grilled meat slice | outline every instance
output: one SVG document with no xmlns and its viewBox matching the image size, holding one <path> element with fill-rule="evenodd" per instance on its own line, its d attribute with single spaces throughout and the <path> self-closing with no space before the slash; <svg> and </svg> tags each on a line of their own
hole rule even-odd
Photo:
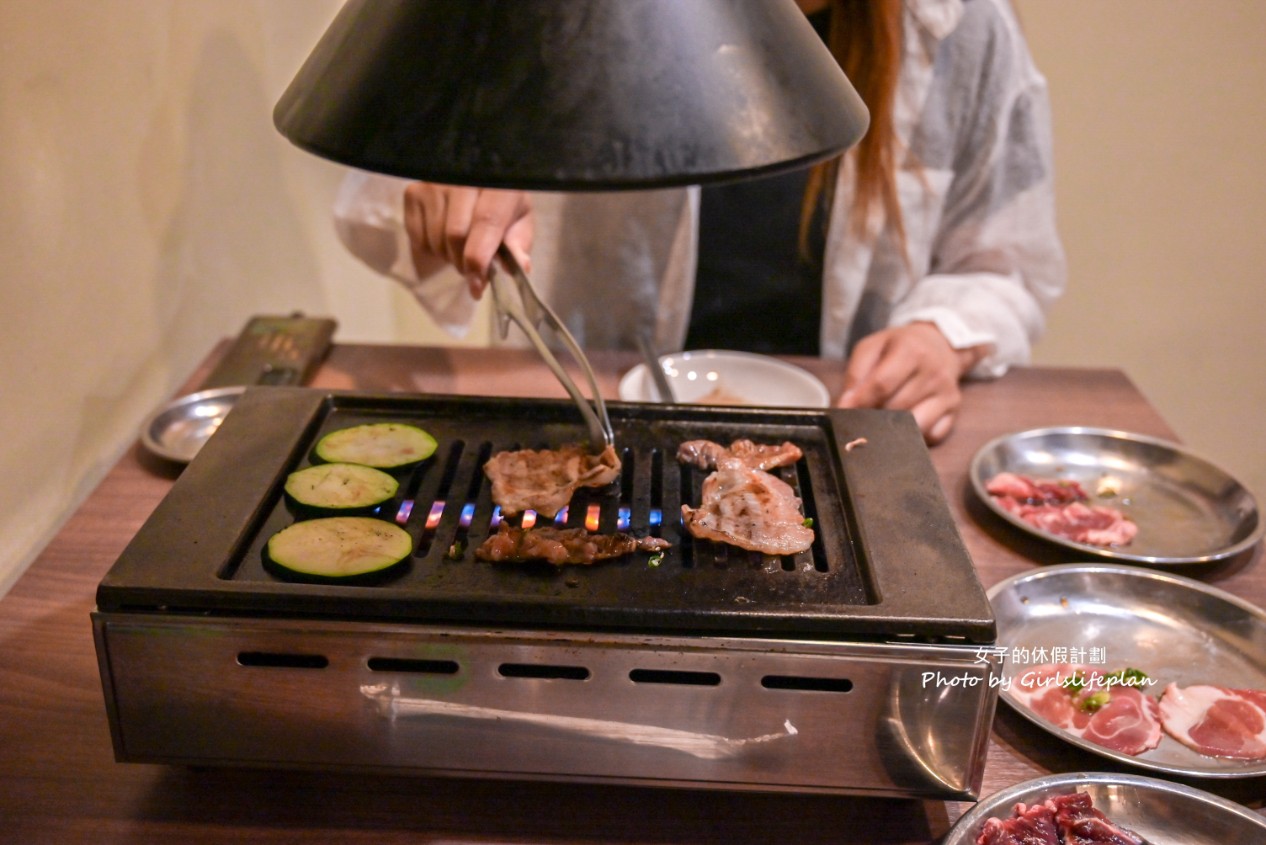
<svg viewBox="0 0 1266 845">
<path fill-rule="evenodd" d="M 506 451 L 495 454 L 484 465 L 484 470 L 491 483 L 492 500 L 500 507 L 503 516 L 511 516 L 530 509 L 546 517 L 552 517 L 568 504 L 575 491 L 581 487 L 601 487 L 617 479 L 622 468 L 613 446 L 608 446 L 600 455 L 592 455 L 583 446 L 569 445 L 559 449 Z"/>
<path fill-rule="evenodd" d="M 720 542 L 771 555 L 788 555 L 807 550 L 814 540 L 814 531 L 806 526 L 799 499 L 787 483 L 767 472 L 749 467 L 740 458 L 726 457 L 721 459 L 716 470 L 703 482 L 701 503 L 698 508 L 682 505 L 683 523 L 694 537 Z"/>
<path fill-rule="evenodd" d="M 591 564 L 597 561 L 614 558 L 640 551 L 653 553 L 665 550 L 671 545 L 666 541 L 655 537 L 637 538 L 626 533 L 602 534 L 592 533 L 583 528 L 568 529 L 544 526 L 525 529 L 502 522 L 497 533 L 488 537 L 476 550 L 475 555 L 478 559 L 493 562 L 517 562 L 544 561 L 554 565 L 573 564 Z"/>
<path fill-rule="evenodd" d="M 747 439 L 738 439 L 728 447 L 710 440 L 693 440 L 680 443 L 677 454 L 678 461 L 705 471 L 716 469 L 721 459 L 734 457 L 751 469 L 765 470 L 793 464 L 803 456 L 802 450 L 790 441 L 779 444 L 759 444 Z"/>
</svg>

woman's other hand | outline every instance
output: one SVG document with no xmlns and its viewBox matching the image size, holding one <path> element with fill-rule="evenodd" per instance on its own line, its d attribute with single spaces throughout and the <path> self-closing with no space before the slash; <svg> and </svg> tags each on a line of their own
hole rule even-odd
<svg viewBox="0 0 1266 845">
<path fill-rule="evenodd" d="M 404 220 L 411 247 L 413 263 L 419 277 L 423 278 L 437 271 L 443 263 L 451 264 L 466 277 L 473 297 L 480 298 L 488 282 L 490 265 L 500 244 L 504 242 L 526 271 L 530 271 L 530 252 L 534 231 L 534 219 L 530 198 L 523 191 L 475 188 L 416 182 L 406 186 L 404 197 Z"/>
<path fill-rule="evenodd" d="M 837 404 L 845 408 L 878 408 L 911 411 L 928 445 L 939 443 L 951 432 L 961 403 L 960 380 L 980 359 L 986 351 L 983 347 L 959 350 L 953 348 L 933 323 L 917 322 L 877 332 L 862 339 L 856 346 L 847 364 L 845 376 L 845 388 Z"/>
</svg>

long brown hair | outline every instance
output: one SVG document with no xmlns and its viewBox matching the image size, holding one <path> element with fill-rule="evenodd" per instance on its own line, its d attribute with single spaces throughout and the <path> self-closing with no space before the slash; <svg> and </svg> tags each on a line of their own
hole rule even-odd
<svg viewBox="0 0 1266 845">
<path fill-rule="evenodd" d="M 880 202 L 892 224 L 899 244 L 904 251 L 905 237 L 896 188 L 897 142 L 894 126 L 895 98 L 902 54 L 902 0 L 830 0 L 831 17 L 827 45 L 870 111 L 870 127 L 856 147 L 856 202 L 850 212 L 850 223 L 858 233 L 864 232 L 868 213 L 874 203 Z M 840 158 L 815 165 L 811 171 L 802 206 L 800 237 L 802 250 L 807 251 L 811 226 L 820 202 L 829 213 L 837 180 Z"/>
</svg>

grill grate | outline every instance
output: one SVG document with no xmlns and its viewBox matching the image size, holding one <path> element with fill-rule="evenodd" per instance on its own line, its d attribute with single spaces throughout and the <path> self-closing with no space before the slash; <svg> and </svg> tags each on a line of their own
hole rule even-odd
<svg viewBox="0 0 1266 845">
<path fill-rule="evenodd" d="M 429 615 L 458 620 L 492 617 L 545 624 L 580 622 L 619 627 L 666 623 L 706 628 L 803 613 L 805 609 L 863 605 L 871 600 L 840 496 L 823 493 L 837 488 L 828 431 L 815 422 L 684 420 L 669 422 L 616 411 L 612 417 L 622 464 L 620 480 L 604 488 L 582 488 L 554 521 L 558 526 L 663 537 L 672 547 L 656 558 L 640 553 L 587 566 L 555 567 L 545 563 L 493 564 L 475 559 L 474 551 L 501 522 L 483 466 L 492 455 L 503 450 L 557 447 L 575 440 L 575 420 L 533 419 L 534 437 L 523 438 L 524 422 L 514 416 L 452 418 L 440 413 L 389 418 L 427 428 L 440 444 L 432 458 L 401 477 L 402 499 L 385 506 L 380 516 L 401 523 L 415 539 L 412 561 L 380 583 L 352 588 L 361 596 L 406 597 Z M 795 490 L 816 530 L 812 548 L 793 556 L 771 556 L 693 538 L 681 525 L 681 504 L 698 505 L 706 472 L 676 462 L 676 446 L 686 439 L 709 438 L 726 444 L 742 436 L 762 442 L 794 441 L 806 454 L 796 465 L 774 471 Z M 287 595 L 321 590 L 321 586 L 284 582 L 264 565 L 266 539 L 295 519 L 279 494 L 248 550 L 222 577 L 238 582 L 281 586 Z M 385 419 L 381 414 L 335 408 L 312 435 L 311 443 L 337 428 Z M 307 450 L 287 471 L 311 464 Z M 521 517 L 528 526 L 546 519 L 529 512 Z"/>
<path fill-rule="evenodd" d="M 733 566 L 810 575 L 830 571 L 819 535 L 812 549 L 794 555 L 772 556 L 693 538 L 681 525 L 681 505 L 697 505 L 702 497 L 702 483 L 709 473 L 676 463 L 675 456 L 657 448 L 645 449 L 623 448 L 620 454 L 622 469 L 620 479 L 609 489 L 582 488 L 574 496 L 572 502 L 554 517 L 542 517 L 531 511 L 511 519 L 514 524 L 528 527 L 550 523 L 562 528 L 580 528 L 599 533 L 623 532 L 669 539 L 674 548 L 663 559 L 682 568 L 708 566 L 722 569 Z M 474 549 L 496 531 L 503 517 L 493 503 L 482 465 L 497 451 L 491 443 L 469 444 L 457 440 L 440 462 L 431 461 L 413 471 L 405 485 L 406 498 L 385 508 L 384 517 L 395 513 L 394 519 L 418 539 L 413 557 L 427 566 L 446 561 L 474 561 Z M 807 469 L 796 466 L 775 469 L 774 474 L 789 484 L 801 500 L 806 517 L 818 520 Z M 530 448 L 546 448 L 548 444 L 536 444 Z"/>
</svg>

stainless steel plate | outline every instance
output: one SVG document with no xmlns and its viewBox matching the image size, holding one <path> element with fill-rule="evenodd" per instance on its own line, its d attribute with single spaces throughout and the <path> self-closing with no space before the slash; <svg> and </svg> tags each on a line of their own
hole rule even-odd
<svg viewBox="0 0 1266 845">
<path fill-rule="evenodd" d="M 1082 427 L 1060 427 L 1030 430 L 1001 437 L 986 444 L 973 459 L 969 473 L 975 492 L 996 514 L 1030 534 L 1097 557 L 1162 565 L 1215 561 L 1237 554 L 1261 540 L 1264 526 L 1254 495 L 1228 473 L 1170 442 L 1128 432 Z M 1117 507 L 1138 525 L 1138 534 L 1127 547 L 1107 548 L 1079 543 L 1040 530 L 1002 509 L 984 487 L 995 474 L 1006 471 L 1037 478 L 1077 480 L 1092 497 L 1092 503 Z"/>
<path fill-rule="evenodd" d="M 1185 785 L 1146 777 L 1107 773 L 1088 772 L 1055 774 L 1021 783 L 983 799 L 959 819 L 942 841 L 942 845 L 973 845 L 984 822 L 991 817 L 1008 818 L 1016 803 L 1033 804 L 1058 795 L 1076 792 L 1088 792 L 1095 807 L 1116 823 L 1159 845 L 1217 845 L 1266 841 L 1266 818 L 1228 800 Z"/>
<path fill-rule="evenodd" d="M 188 463 L 217 429 L 246 387 L 234 386 L 201 391 L 180 397 L 158 409 L 146 419 L 141 428 L 141 442 L 148 450 L 161 457 L 180 463 Z"/>
<path fill-rule="evenodd" d="M 1133 666 L 1158 682 L 1150 691 L 1159 694 L 1170 681 L 1183 686 L 1202 683 L 1232 687 L 1266 689 L 1266 612 L 1254 605 L 1195 580 L 1162 572 L 1115 564 L 1070 564 L 1042 568 L 1000 582 L 987 591 L 998 625 L 998 647 L 1005 649 L 1001 698 L 1024 717 L 1053 734 L 1092 753 L 1136 767 L 1192 777 L 1236 777 L 1266 774 L 1266 761 L 1247 762 L 1203 756 L 1165 735 L 1157 748 L 1137 756 L 1126 755 L 1076 737 L 1024 707 L 1009 687 L 1026 671 L 1043 662 L 1093 663 L 1090 649 L 1099 649 L 1104 672 Z M 1052 649 L 1084 649 L 1085 655 L 1070 653 L 1067 660 L 1050 660 Z M 1035 655 L 1033 649 L 1045 649 L 1046 660 Z"/>
</svg>

